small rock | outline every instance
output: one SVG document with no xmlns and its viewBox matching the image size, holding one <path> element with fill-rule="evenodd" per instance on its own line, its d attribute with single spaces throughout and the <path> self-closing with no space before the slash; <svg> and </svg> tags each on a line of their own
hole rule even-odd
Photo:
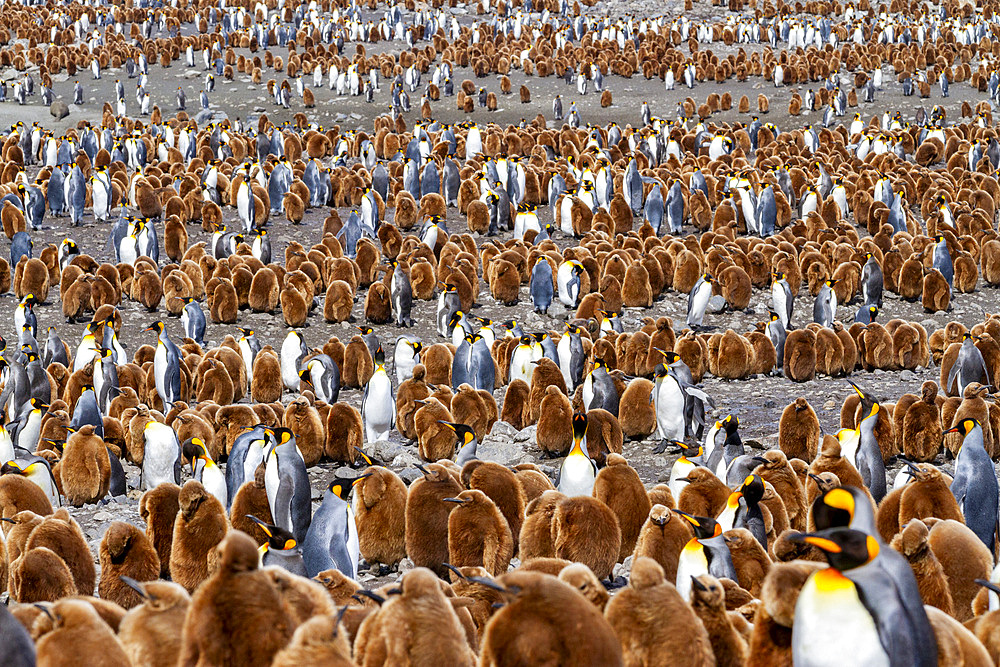
<svg viewBox="0 0 1000 667">
<path fill-rule="evenodd" d="M 398 570 L 401 575 L 415 568 L 413 561 L 408 558 L 403 558 L 398 565 Z"/>
<path fill-rule="evenodd" d="M 835 399 L 829 399 L 822 404 L 822 409 L 827 411 L 836 409 L 838 404 Z"/>
<path fill-rule="evenodd" d="M 715 295 L 709 300 L 708 307 L 709 312 L 715 313 L 719 313 L 723 311 L 726 306 L 726 302 L 724 298 L 720 295 Z"/>
<path fill-rule="evenodd" d="M 63 100 L 54 100 L 50 106 L 50 114 L 58 120 L 61 120 L 69 116 L 70 112 L 68 105 Z"/>
<path fill-rule="evenodd" d="M 99 511 L 93 515 L 93 520 L 99 522 L 110 521 L 114 520 L 114 516 L 111 512 L 105 511 Z"/>
<path fill-rule="evenodd" d="M 489 435 L 496 438 L 513 437 L 517 431 L 516 431 L 512 425 L 504 421 L 498 421 L 493 424 L 493 426 Z"/>
<path fill-rule="evenodd" d="M 916 379 L 916 375 L 912 370 L 905 369 L 900 372 L 899 379 L 903 381 L 912 381 Z"/>
<path fill-rule="evenodd" d="M 404 451 L 394 458 L 393 457 L 391 464 L 392 468 L 397 468 L 409 466 L 415 466 L 419 461 L 415 455 L 406 451 Z"/>
<path fill-rule="evenodd" d="M 516 433 L 513 437 L 514 442 L 534 442 L 536 437 L 537 425 L 531 425 Z"/>
<path fill-rule="evenodd" d="M 402 470 L 398 473 L 401 479 L 408 485 L 412 484 L 415 481 L 423 476 L 423 473 L 414 467 L 409 467 Z"/>
</svg>

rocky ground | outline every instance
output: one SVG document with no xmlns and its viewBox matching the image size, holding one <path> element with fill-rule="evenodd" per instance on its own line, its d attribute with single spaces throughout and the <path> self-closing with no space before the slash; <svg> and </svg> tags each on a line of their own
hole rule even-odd
<svg viewBox="0 0 1000 667">
<path fill-rule="evenodd" d="M 597 93 L 581 97 L 559 79 L 526 77 L 519 71 L 511 75 L 514 90 L 524 83 L 532 92 L 532 103 L 521 104 L 516 95 L 500 96 L 500 109 L 493 114 L 477 108 L 470 117 L 454 109 L 454 97 L 433 104 L 435 117 L 447 122 L 514 123 L 541 113 L 550 118 L 553 95 L 563 94 L 567 112 L 571 101 L 576 101 L 584 123 L 639 125 L 641 102 L 649 101 L 654 115 L 673 118 L 678 103 L 690 96 L 701 102 L 711 93 L 729 91 L 737 101 L 744 93 L 753 101 L 761 91 L 770 97 L 772 112 L 765 118 L 782 129 L 821 121 L 818 112 L 792 119 L 786 112 L 788 100 L 797 87 L 777 88 L 756 78 L 746 83 L 706 84 L 664 92 L 662 81 L 608 76 L 604 83 L 614 96 L 614 106 L 602 110 Z M 721 418 L 730 412 L 739 416 L 744 442 L 765 448 L 776 446 L 778 419 L 785 405 L 804 395 L 815 409 L 826 433 L 838 430 L 840 403 L 852 391 L 845 380 L 823 377 L 799 385 L 779 376 L 729 382 L 706 376 L 703 386 L 719 406 L 710 417 Z M 317 109 L 304 110 L 299 99 L 288 112 L 274 106 L 263 87 L 251 84 L 247 76 L 238 74 L 235 81 L 218 80 L 210 101 L 216 116 L 247 119 L 265 111 L 277 123 L 303 110 L 311 121 L 326 126 L 338 124 L 344 129 L 370 129 L 373 118 L 386 110 L 388 85 L 384 85 L 373 105 L 360 98 L 338 97 L 325 86 L 317 92 Z M 125 78 L 125 72 L 108 70 L 98 82 L 81 72 L 86 94 L 83 106 L 71 105 L 68 118 L 55 122 L 35 97 L 23 108 L 12 102 L 0 104 L 0 127 L 20 121 L 37 121 L 56 132 L 84 120 L 99 122 L 101 103 L 112 100 L 115 78 Z M 907 303 L 887 294 L 880 321 L 898 317 L 922 323 L 930 332 L 953 319 L 970 326 L 998 306 L 997 291 L 981 287 L 976 293 L 956 295 L 951 313 L 924 313 L 919 303 Z M 124 520 L 143 526 L 138 514 L 138 468 L 125 464 L 131 491 L 125 496 L 70 510 L 81 524 L 96 555 L 101 536 L 111 520 Z M 478 450 L 481 458 L 505 463 L 536 462 L 554 477 L 561 461 L 541 458 L 534 441 L 534 426 L 519 432 L 500 422 Z M 174 92 L 179 85 L 187 90 L 189 113 L 195 113 L 204 74 L 199 56 L 196 68 L 151 66 L 149 81 L 153 99 L 168 116 L 174 108 Z M 98 261 L 114 261 L 105 241 L 111 225 L 93 223 L 89 213 L 82 228 L 68 229 L 68 218 L 46 218 L 47 228 L 33 234 L 36 249 L 69 236 Z M 931 100 L 903 99 L 895 82 L 879 93 L 876 103 L 857 108 L 866 122 L 872 115 L 899 109 L 911 119 L 917 105 L 943 104 L 954 119 L 962 99 L 976 100 L 968 84 L 953 85 L 951 98 L 942 101 L 935 89 Z M 484 285 L 474 312 L 498 320 L 517 318 L 531 330 L 560 329 L 568 314 L 557 305 L 544 317 L 533 313 L 526 287 L 521 290 L 522 303 L 509 308 L 494 302 Z M 923 380 L 938 378 L 939 368 L 899 372 L 855 373 L 851 378 L 875 395 L 891 401 L 904 392 L 917 392 Z M 312 209 L 299 227 L 279 218 L 269 222 L 274 257 L 282 257 L 284 248 L 293 239 L 308 246 L 320 240 L 325 210 Z M 130 352 L 153 337 L 142 330 L 155 318 L 164 317 L 171 337 L 181 337 L 181 322 L 127 301 L 121 306 L 125 324 L 121 337 Z M 624 453 L 649 487 L 669 478 L 672 456 L 653 454 L 654 441 L 626 442 Z M 366 450 L 410 481 L 418 475 L 416 448 L 395 434 L 391 441 L 366 445 Z M 745 332 L 767 316 L 770 293 L 756 290 L 748 311 L 711 313 L 706 320 L 709 325 Z M 686 311 L 687 295 L 668 292 L 649 309 L 628 311 L 622 316 L 625 331 L 636 330 L 642 317 L 671 316 L 679 326 Z M 310 345 L 319 347 L 332 335 L 348 341 L 362 317 L 363 290 L 354 306 L 355 323 L 328 324 L 315 314 L 303 334 Z M 69 325 L 62 320 L 57 290 L 36 310 L 40 332 L 53 325 L 73 349 L 81 337 L 82 325 Z M 279 348 L 287 331 L 280 317 L 241 311 L 238 326 L 254 328 L 261 342 Z M 439 340 L 434 328 L 436 301 L 414 303 L 414 328 L 404 333 L 433 343 Z M 596 13 L 680 12 L 680 3 L 637 3 L 614 0 L 597 4 Z M 9 295 L 0 298 L 0 333 L 13 340 L 12 314 L 18 299 Z M 335 469 L 328 463 L 310 469 L 316 504 Z M 395 337 L 405 332 L 386 324 L 375 329 L 390 355 Z M 795 323 L 807 323 L 813 300 L 807 295 L 796 301 Z M 206 339 L 216 343 L 237 327 L 209 324 Z M 447 222 L 452 231 L 465 232 L 464 217 L 451 208 Z M 713 122 L 749 121 L 748 115 L 738 114 L 735 110 L 712 117 Z M 73 80 L 56 81 L 56 95 L 71 99 Z M 340 399 L 360 408 L 361 391 L 343 390 Z M 191 243 L 208 240 L 210 234 L 193 225 L 188 228 Z M 414 109 L 406 118 L 408 126 L 419 120 L 419 91 L 411 97 Z M 136 111 L 134 81 L 125 80 L 130 113 Z M 840 306 L 840 320 L 851 322 L 858 304 Z M 493 76 L 475 82 L 499 93 L 499 82 Z M 694 13 L 704 19 L 713 15 L 708 5 L 698 5 Z M 719 43 L 710 47 L 723 56 L 732 50 Z M 458 69 L 455 79 L 474 78 L 471 72 Z M 7 253 L 8 242 L 0 239 L 0 252 Z M 499 404 L 503 400 L 503 389 L 494 393 Z M 227 219 L 236 220 L 235 211 L 226 210 Z M 13 70 L 0 73 L 10 81 Z M 338 474 L 357 474 L 345 468 Z M 472 18 L 460 13 L 463 23 Z M 393 49 L 391 43 L 376 48 Z"/>
</svg>

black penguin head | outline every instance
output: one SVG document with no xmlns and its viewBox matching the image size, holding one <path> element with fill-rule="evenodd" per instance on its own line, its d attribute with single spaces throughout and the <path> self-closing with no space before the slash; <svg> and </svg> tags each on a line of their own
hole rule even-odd
<svg viewBox="0 0 1000 667">
<path fill-rule="evenodd" d="M 856 495 L 857 491 L 851 487 L 837 487 L 828 490 L 815 500 L 812 507 L 812 513 L 816 527 L 821 530 L 836 527 L 848 527 L 853 520 L 857 501 Z"/>
<path fill-rule="evenodd" d="M 695 516 L 681 510 L 675 509 L 673 511 L 685 519 L 693 527 L 696 538 L 700 540 L 719 536 L 723 532 L 720 524 L 712 518 Z"/>
<path fill-rule="evenodd" d="M 950 433 L 959 433 L 964 437 L 970 433 L 978 426 L 980 426 L 978 420 L 970 418 L 966 418 L 948 430 L 944 431 L 945 434 Z"/>
<path fill-rule="evenodd" d="M 759 475 L 751 474 L 744 481 L 740 487 L 739 491 L 747 502 L 752 505 L 760 502 L 764 496 L 765 487 L 763 479 Z"/>
<path fill-rule="evenodd" d="M 732 414 L 728 414 L 721 422 L 721 425 L 727 433 L 731 434 L 737 430 L 739 426 L 739 421 L 738 417 Z"/>
<path fill-rule="evenodd" d="M 155 332 L 159 334 L 164 330 L 164 326 L 163 322 L 158 320 L 153 323 L 146 328 L 145 331 L 151 331 Z"/>
<path fill-rule="evenodd" d="M 382 368 L 380 369 L 384 370 L 385 360 L 385 356 L 383 348 L 380 344 L 375 351 L 373 358 L 374 363 L 377 369 Z"/>
<path fill-rule="evenodd" d="M 254 330 L 247 328 L 239 327 L 238 330 L 244 337 L 248 338 L 254 336 Z"/>
<path fill-rule="evenodd" d="M 519 337 L 519 344 L 525 346 L 532 346 L 533 338 L 529 335 L 526 334 Z"/>
<path fill-rule="evenodd" d="M 871 417 L 877 416 L 879 411 L 879 404 L 877 399 L 860 388 L 857 384 L 850 380 L 848 381 L 859 396 L 861 403 L 863 416 L 862 421 Z"/>
<path fill-rule="evenodd" d="M 419 341 L 409 342 L 410 345 L 413 350 L 414 354 L 416 354 L 420 352 L 422 348 L 422 343 Z"/>
<path fill-rule="evenodd" d="M 572 419 L 573 437 L 575 442 L 578 442 L 582 440 L 586 433 L 587 427 L 587 418 L 585 413 L 578 412 L 573 415 Z"/>
<path fill-rule="evenodd" d="M 292 533 L 285 529 L 275 525 L 266 523 L 255 516 L 247 514 L 246 517 L 258 525 L 267 537 L 267 549 L 283 551 L 292 549 L 296 547 L 297 543 Z"/>
<path fill-rule="evenodd" d="M 475 434 L 472 428 L 464 424 L 438 420 L 438 423 L 444 425 L 456 434 L 460 448 L 472 442 L 475 438 Z"/>
<path fill-rule="evenodd" d="M 366 473 L 355 478 L 335 477 L 330 483 L 328 487 L 329 491 L 341 499 L 346 501 L 349 496 L 353 487 L 360 483 L 364 479 L 372 475 L 370 473 Z"/>
<path fill-rule="evenodd" d="M 789 536 L 791 540 L 810 544 L 822 550 L 830 565 L 840 571 L 844 571 L 856 568 L 871 562 L 878 555 L 880 548 L 877 540 L 872 536 L 861 531 L 842 527 L 836 527 L 813 533 L 800 533 Z"/>
<path fill-rule="evenodd" d="M 290 429 L 282 427 L 271 428 L 268 431 L 279 445 L 289 442 L 294 438 L 294 435 Z"/>
</svg>

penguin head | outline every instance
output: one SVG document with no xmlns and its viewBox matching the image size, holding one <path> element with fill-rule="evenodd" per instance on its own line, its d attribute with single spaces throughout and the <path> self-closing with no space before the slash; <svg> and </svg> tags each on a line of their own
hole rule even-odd
<svg viewBox="0 0 1000 667">
<path fill-rule="evenodd" d="M 700 540 L 708 539 L 722 535 L 722 527 L 716 520 L 708 517 L 703 517 L 695 516 L 678 509 L 672 510 L 685 519 L 693 527 L 696 538 Z"/>
<path fill-rule="evenodd" d="M 869 305 L 868 309 L 870 320 L 874 322 L 879 311 L 877 306 L 873 305 Z"/>
<path fill-rule="evenodd" d="M 25 471 L 20 466 L 16 460 L 11 460 L 0 466 L 0 475 L 12 474 L 25 475 Z"/>
<path fill-rule="evenodd" d="M 254 330 L 252 329 L 242 327 L 238 327 L 238 331 L 240 332 L 243 337 L 248 338 L 254 336 Z"/>
<path fill-rule="evenodd" d="M 737 430 L 739 426 L 739 421 L 738 417 L 732 414 L 728 414 L 720 423 L 720 427 L 725 429 L 727 433 L 731 433 Z"/>
<path fill-rule="evenodd" d="M 472 428 L 464 424 L 451 422 L 443 420 L 437 420 L 437 423 L 444 425 L 456 434 L 459 448 L 466 446 L 475 439 L 475 434 Z"/>
<path fill-rule="evenodd" d="M 279 445 L 290 442 L 294 437 L 294 435 L 290 429 L 282 427 L 275 427 L 277 428 L 267 429 L 267 433 L 272 436 Z"/>
<path fill-rule="evenodd" d="M 293 535 L 287 530 L 275 525 L 266 523 L 255 516 L 250 514 L 244 516 L 258 525 L 267 537 L 267 543 L 261 548 L 283 551 L 294 549 L 297 545 Z"/>
<path fill-rule="evenodd" d="M 829 279 L 824 281 L 825 285 L 830 288 L 832 289 L 836 283 L 840 282 L 840 279 Z"/>
<path fill-rule="evenodd" d="M 526 346 L 530 347 L 533 341 L 532 337 L 526 334 L 519 337 L 519 346 Z"/>
<path fill-rule="evenodd" d="M 763 498 L 765 489 L 764 481 L 759 475 L 749 474 L 745 479 L 741 486 L 739 487 L 739 491 L 744 499 L 750 504 L 756 504 Z"/>
<path fill-rule="evenodd" d="M 981 426 L 978 420 L 970 418 L 966 418 L 948 430 L 944 431 L 945 434 L 950 433 L 959 433 L 964 437 L 970 434 L 975 428 Z"/>
<path fill-rule="evenodd" d="M 385 355 L 381 343 L 377 348 L 373 356 L 373 359 L 376 370 L 380 370 L 384 371 L 385 361 Z"/>
<path fill-rule="evenodd" d="M 843 527 L 837 527 L 813 533 L 800 533 L 789 536 L 791 540 L 810 544 L 818 548 L 823 552 L 831 566 L 840 571 L 850 570 L 869 563 L 878 556 L 880 549 L 878 541 L 872 536 L 861 531 Z"/>
<path fill-rule="evenodd" d="M 328 486 L 328 490 L 342 500 L 347 500 L 354 486 L 358 484 L 365 478 L 371 476 L 371 473 L 365 473 L 356 478 L 335 477 Z"/>
<path fill-rule="evenodd" d="M 836 487 L 828 490 L 815 500 L 812 507 L 812 513 L 815 525 L 820 529 L 825 529 L 840 526 L 845 527 L 851 524 L 855 515 L 855 509 L 858 501 L 856 494 L 862 493 L 852 487 Z"/>
</svg>

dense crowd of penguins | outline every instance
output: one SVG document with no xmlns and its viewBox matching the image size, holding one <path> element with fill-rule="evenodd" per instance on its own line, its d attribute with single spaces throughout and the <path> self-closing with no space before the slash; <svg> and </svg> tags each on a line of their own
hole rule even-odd
<svg viewBox="0 0 1000 667">
<path fill-rule="evenodd" d="M 7 665 L 828 665 L 1000 665 L 1000 568 L 997 564 L 1000 407 L 990 396 L 1000 373 L 1000 315 L 935 329 L 888 315 L 904 299 L 933 314 L 1000 284 L 1000 149 L 991 109 L 1000 102 L 1000 28 L 994 0 L 727 3 L 714 19 L 694 20 L 692 0 L 675 16 L 605 16 L 566 0 L 481 0 L 478 5 L 359 2 L 141 2 L 7 3 L 0 17 L 0 101 L 50 111 L 60 121 L 74 109 L 102 104 L 101 120 L 54 132 L 29 114 L 1 134 L 0 219 L 11 253 L 0 261 L 0 292 L 15 294 L 14 335 L 0 341 L 0 592 L 0 663 Z M 719 405 L 701 381 L 705 377 L 805 383 L 818 376 L 846 377 L 838 433 L 826 433 L 805 397 L 783 409 L 775 449 L 743 442 L 738 406 Z M 603 114 L 615 112 L 612 88 L 637 77 L 655 81 L 677 105 L 650 100 L 603 126 L 585 123 L 598 93 Z M 119 507 L 133 493 L 144 527 L 115 519 L 101 535 L 96 561 L 75 513 L 86 504 Z M 379 111 L 369 131 L 320 126 L 315 112 L 342 96 L 362 98 Z M 217 81 L 265 86 L 273 117 L 213 103 Z M 862 371 L 914 371 L 934 366 L 941 374 L 893 400 Z M 479 455 L 533 425 L 525 451 L 562 460 L 508 466 Z M 653 454 L 680 454 L 663 481 L 642 478 L 622 454 L 627 439 Z M 767 121 L 771 100 L 715 91 L 733 81 L 788 97 L 784 124 Z M 723 326 L 763 290 L 771 311 L 748 332 Z M 487 115 L 514 100 L 512 76 L 533 119 L 501 127 Z M 245 312 L 274 314 L 289 330 L 280 342 L 243 325 Z M 375 454 L 390 437 L 422 460 L 410 474 Z M 165 95 L 159 81 L 172 66 L 199 71 L 197 97 L 183 86 Z M 488 316 L 523 301 L 558 331 Z M 319 322 L 359 324 L 350 340 L 320 340 L 302 328 Z M 114 99 L 90 101 L 86 83 L 115 76 Z M 86 325 L 80 340 L 63 340 L 54 323 L 57 303 L 67 323 Z M 687 293 L 686 313 L 665 316 L 662 296 Z M 272 254 L 272 220 L 280 222 L 292 240 Z M 880 97 L 913 96 L 906 111 L 882 110 Z M 146 328 L 146 342 L 129 351 L 118 337 Z M 54 228 L 61 242 L 40 242 Z"/>
</svg>

